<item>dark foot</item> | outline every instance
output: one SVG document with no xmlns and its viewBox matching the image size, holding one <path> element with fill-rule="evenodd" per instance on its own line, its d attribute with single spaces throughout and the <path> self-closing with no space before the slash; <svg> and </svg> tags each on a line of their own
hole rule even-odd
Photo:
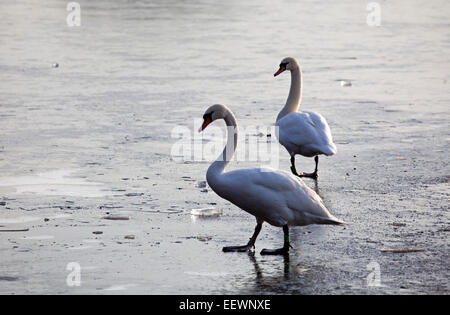
<svg viewBox="0 0 450 315">
<path fill-rule="evenodd" d="M 290 246 L 286 247 L 285 247 L 277 249 L 264 249 L 259 253 L 262 255 L 288 255 L 289 253 L 289 248 Z"/>
<path fill-rule="evenodd" d="M 290 245 L 288 224 L 287 226 L 287 224 L 283 226 L 284 240 L 284 244 L 282 248 L 276 249 L 264 249 L 259 253 L 262 255 L 283 255 L 285 256 L 289 254 L 289 249 L 293 247 Z"/>
<path fill-rule="evenodd" d="M 318 173 L 316 172 L 312 172 L 314 173 L 301 173 L 303 174 L 297 176 L 301 177 L 306 177 L 316 179 L 318 179 Z"/>
<path fill-rule="evenodd" d="M 248 245 L 239 246 L 235 246 L 223 247 L 223 252 L 247 252 L 251 251 L 254 247 L 253 245 L 250 245 L 246 244 Z"/>
<path fill-rule="evenodd" d="M 248 252 L 253 250 L 256 239 L 262 227 L 262 225 L 263 221 L 259 220 L 257 220 L 257 225 L 256 225 L 254 233 L 247 244 L 242 246 L 235 246 L 223 247 L 223 252 Z"/>
</svg>

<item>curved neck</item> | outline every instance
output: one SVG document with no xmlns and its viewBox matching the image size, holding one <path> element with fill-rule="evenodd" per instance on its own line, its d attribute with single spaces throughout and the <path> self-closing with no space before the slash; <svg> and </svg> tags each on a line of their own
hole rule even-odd
<svg viewBox="0 0 450 315">
<path fill-rule="evenodd" d="M 291 71 L 291 84 L 289 94 L 285 105 L 278 115 L 277 121 L 289 113 L 298 111 L 299 105 L 301 100 L 302 84 L 302 75 L 300 67 L 298 67 Z"/>
<path fill-rule="evenodd" d="M 207 180 L 211 187 L 210 181 L 214 179 L 215 175 L 218 175 L 222 173 L 229 162 L 232 158 L 236 149 L 237 145 L 238 136 L 237 131 L 237 122 L 232 112 L 228 112 L 224 119 L 227 126 L 227 143 L 223 151 L 216 160 L 212 163 L 208 169 L 207 174 Z"/>
</svg>

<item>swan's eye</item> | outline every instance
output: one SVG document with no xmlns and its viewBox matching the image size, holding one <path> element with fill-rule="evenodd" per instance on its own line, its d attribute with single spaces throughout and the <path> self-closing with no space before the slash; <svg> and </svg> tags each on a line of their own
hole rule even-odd
<svg viewBox="0 0 450 315">
<path fill-rule="evenodd" d="M 206 118 L 210 118 L 208 119 L 212 120 L 212 116 L 213 112 L 205 114 L 203 116 L 204 121 Z"/>
<path fill-rule="evenodd" d="M 285 68 L 286 68 L 288 63 L 286 62 L 287 63 L 282 63 L 280 64 L 280 68 L 284 67 Z"/>
</svg>

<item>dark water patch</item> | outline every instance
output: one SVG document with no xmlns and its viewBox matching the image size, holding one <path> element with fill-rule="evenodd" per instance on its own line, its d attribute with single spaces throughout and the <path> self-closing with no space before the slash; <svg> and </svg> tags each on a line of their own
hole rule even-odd
<svg viewBox="0 0 450 315">
<path fill-rule="evenodd" d="M 140 137 L 137 137 L 136 140 L 149 140 L 155 138 L 152 136 L 144 136 Z"/>
<path fill-rule="evenodd" d="M 379 104 L 375 101 L 356 101 L 356 103 L 361 104 Z"/>
<path fill-rule="evenodd" d="M 94 162 L 89 162 L 84 165 L 91 166 L 100 166 L 101 164 L 102 163 Z"/>
<path fill-rule="evenodd" d="M 450 175 L 443 175 L 445 176 L 440 176 L 423 180 L 422 183 L 425 184 L 429 184 L 433 185 L 434 184 L 449 183 L 450 181 Z"/>
<path fill-rule="evenodd" d="M 0 276 L 0 281 L 6 281 L 11 282 L 20 280 L 20 278 L 19 277 L 7 276 Z"/>
<path fill-rule="evenodd" d="M 103 206 L 99 206 L 99 209 L 110 209 L 123 208 L 123 206 L 106 205 L 101 205 Z"/>
<path fill-rule="evenodd" d="M 25 229 L 0 229 L 0 232 L 26 232 L 30 230 L 27 228 L 23 228 Z"/>
<path fill-rule="evenodd" d="M 130 220 L 130 217 L 129 216 L 125 216 L 110 214 L 112 215 L 108 215 L 101 218 L 103 219 L 110 220 Z"/>
<path fill-rule="evenodd" d="M 423 121 L 416 119 L 409 119 L 407 120 L 403 120 L 399 122 L 402 123 L 421 123 L 419 124 L 423 123 Z"/>
<path fill-rule="evenodd" d="M 142 196 L 145 194 L 143 193 L 126 193 L 125 196 L 130 197 Z"/>
<path fill-rule="evenodd" d="M 333 141 L 337 144 L 339 144 L 344 145 L 348 144 L 351 142 L 340 140 L 336 141 Z"/>
<path fill-rule="evenodd" d="M 62 206 L 60 205 L 56 205 L 54 206 L 49 207 L 52 208 L 59 208 L 61 210 L 79 210 L 83 208 L 79 206 L 74 206 L 66 205 Z"/>
</svg>

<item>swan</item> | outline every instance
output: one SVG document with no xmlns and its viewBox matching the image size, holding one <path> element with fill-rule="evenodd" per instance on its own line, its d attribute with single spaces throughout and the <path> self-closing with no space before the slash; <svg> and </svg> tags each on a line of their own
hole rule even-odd
<svg viewBox="0 0 450 315">
<path fill-rule="evenodd" d="M 292 173 L 300 177 L 308 177 L 317 179 L 318 175 L 318 163 L 319 159 L 318 155 L 323 154 L 329 156 L 336 154 L 337 150 L 332 138 L 331 132 L 327 122 L 323 116 L 314 112 L 303 112 L 298 110 L 301 99 L 302 81 L 302 75 L 300 66 L 297 60 L 292 57 L 286 57 L 280 62 L 279 69 L 274 75 L 275 77 L 286 70 L 290 70 L 291 74 L 291 84 L 290 89 L 286 103 L 278 115 L 275 124 L 278 128 L 278 140 L 287 150 L 291 157 L 291 169 Z M 315 161 L 315 171 L 312 173 L 303 173 L 299 175 L 295 167 L 295 155 L 298 154 L 308 157 L 314 157 Z"/>
<path fill-rule="evenodd" d="M 284 236 L 284 247 L 275 250 L 265 249 L 261 250 L 262 255 L 271 255 L 288 254 L 290 246 L 288 226 L 302 226 L 312 224 L 324 224 L 341 225 L 345 223 L 339 220 L 329 213 L 318 194 L 304 184 L 301 179 L 288 172 L 269 168 L 253 168 L 241 169 L 225 172 L 226 167 L 233 156 L 237 145 L 237 123 L 234 115 L 225 105 L 217 104 L 208 108 L 203 115 L 203 123 L 198 132 L 203 131 L 209 124 L 218 119 L 223 119 L 227 126 L 227 143 L 223 151 L 219 156 L 209 167 L 206 174 L 206 178 L 209 185 L 216 194 L 256 217 L 257 224 L 255 228 L 254 233 L 247 244 L 242 246 L 223 247 L 223 252 L 245 252 L 253 249 L 255 242 L 264 222 L 283 228 Z"/>
</svg>

